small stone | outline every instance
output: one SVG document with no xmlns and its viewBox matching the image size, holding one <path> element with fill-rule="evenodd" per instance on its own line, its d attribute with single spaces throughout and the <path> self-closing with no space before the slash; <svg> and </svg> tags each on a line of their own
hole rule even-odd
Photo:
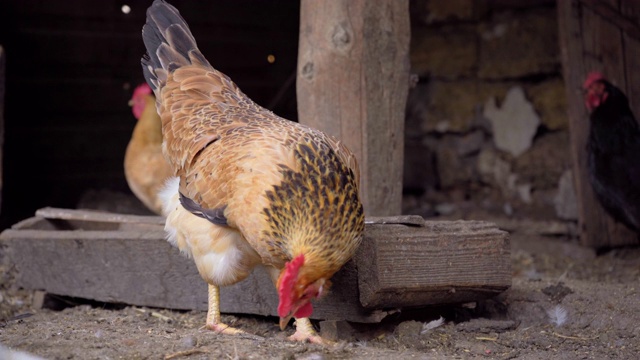
<svg viewBox="0 0 640 360">
<path fill-rule="evenodd" d="M 197 344 L 197 338 L 193 336 L 187 336 L 180 339 L 180 346 L 187 349 L 190 348 L 195 347 Z"/>
<path fill-rule="evenodd" d="M 406 346 L 412 348 L 421 348 L 420 334 L 423 327 L 423 323 L 416 321 L 411 320 L 400 323 L 396 328 L 394 332 L 400 342 Z"/>
<path fill-rule="evenodd" d="M 333 341 L 351 341 L 354 337 L 355 329 L 346 321 L 330 320 L 320 321 L 320 335 L 324 338 Z"/>
</svg>

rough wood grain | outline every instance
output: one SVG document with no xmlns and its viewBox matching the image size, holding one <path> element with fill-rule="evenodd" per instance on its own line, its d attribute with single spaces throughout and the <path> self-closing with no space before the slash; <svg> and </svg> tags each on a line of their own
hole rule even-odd
<svg viewBox="0 0 640 360">
<path fill-rule="evenodd" d="M 585 107 L 581 90 L 582 83 L 590 71 L 601 71 L 617 85 L 623 89 L 627 89 L 624 63 L 625 51 L 622 31 L 613 23 L 588 7 L 583 6 L 583 0 L 557 1 L 561 53 L 564 76 L 567 92 L 572 158 L 579 213 L 579 228 L 580 240 L 583 245 L 598 249 L 639 243 L 637 235 L 611 218 L 600 205 L 595 196 L 588 178 L 586 144 L 589 131 L 588 114 Z M 640 102 L 640 99 L 630 98 L 631 102 Z"/>
<path fill-rule="evenodd" d="M 83 210 L 46 207 L 36 211 L 36 216 L 37 216 L 49 219 L 72 220 L 77 220 L 89 222 L 122 223 L 134 223 L 147 224 L 164 225 L 165 219 L 160 216 L 128 215 L 92 210 Z"/>
<path fill-rule="evenodd" d="M 402 183 L 404 116 L 409 83 L 409 12 L 407 0 L 383 0 L 379 1 L 355 0 L 323 1 L 303 0 L 301 6 L 297 88 L 298 109 L 300 122 L 322 130 L 342 140 L 355 154 L 361 167 L 361 193 L 366 215 L 380 216 L 400 214 Z"/>
<path fill-rule="evenodd" d="M 640 40 L 640 24 L 638 24 L 638 19 L 627 15 L 634 15 L 625 12 L 621 12 L 618 8 L 618 0 L 613 1 L 591 0 L 580 0 L 580 2 L 593 11 L 612 23 L 625 32 L 629 36 L 637 40 Z M 625 2 L 630 5 L 633 1 L 637 3 L 637 0 L 626 0 Z"/>
<path fill-rule="evenodd" d="M 436 304 L 476 301 L 502 292 L 511 285 L 508 235 L 487 222 L 426 222 L 420 218 L 422 225 L 416 225 L 418 217 L 394 217 L 386 220 L 378 218 L 374 224 L 366 225 L 364 242 L 355 259 L 347 264 L 332 279 L 333 285 L 329 295 L 315 303 L 314 319 L 341 320 L 366 323 L 380 321 L 389 314 L 383 309 Z M 17 285 L 28 289 L 43 290 L 55 294 L 136 305 L 180 309 L 207 310 L 207 286 L 199 275 L 192 260 L 184 257 L 166 241 L 161 227 L 100 230 L 96 218 L 104 217 L 107 224 L 113 224 L 111 216 L 60 211 L 56 209 L 38 212 L 72 219 L 50 219 L 40 216 L 23 221 L 0 234 L 0 245 L 6 249 L 6 255 L 17 271 Z M 227 313 L 242 313 L 275 316 L 278 300 L 272 282 L 263 270 L 258 269 L 246 280 L 221 290 L 221 310 Z M 134 224 L 138 217 L 131 215 L 119 215 L 125 217 L 123 224 Z"/>
<path fill-rule="evenodd" d="M 630 104 L 638 122 L 640 120 L 640 37 L 634 37 L 624 31 L 623 36 L 623 41 L 625 52 L 625 60 L 624 58 L 626 76 L 627 90 L 627 95 L 630 99 L 634 99 Z M 640 1 L 634 0 L 623 0 L 621 3 L 621 10 L 623 14 L 634 22 L 640 29 Z"/>
<path fill-rule="evenodd" d="M 18 230 L 10 229 L 0 234 L 0 243 L 7 248 L 7 256 L 14 265 L 18 274 L 17 285 L 29 289 L 39 289 L 56 294 L 118 303 L 165 308 L 207 310 L 207 286 L 198 273 L 192 260 L 183 256 L 165 240 L 163 231 L 134 230 L 124 231 L 102 231 L 86 230 L 66 231 Z M 333 277 L 334 287 L 328 296 L 315 304 L 314 318 L 365 322 L 377 322 L 386 316 L 384 311 L 363 309 L 359 304 L 357 290 L 357 276 L 353 262 L 349 264 Z M 221 310 L 226 313 L 242 313 L 275 316 L 278 302 L 276 292 L 271 280 L 262 269 L 257 269 L 248 279 L 233 286 L 221 288 Z"/>
<path fill-rule="evenodd" d="M 401 307 L 472 301 L 492 296 L 507 289 L 511 284 L 510 244 L 507 233 L 498 229 L 494 224 L 478 221 L 426 221 L 423 227 L 401 225 L 375 224 L 368 227 L 365 233 L 365 239 L 356 256 L 358 269 L 360 300 L 365 308 L 393 307 Z"/>
<path fill-rule="evenodd" d="M 424 226 L 425 220 L 421 216 L 415 215 L 398 215 L 400 216 L 377 217 L 366 217 L 365 224 L 369 225 L 378 224 L 399 224 L 403 225 Z"/>
<path fill-rule="evenodd" d="M 4 105 L 5 83 L 5 59 L 6 57 L 4 49 L 0 44 L 0 207 L 2 204 L 3 172 L 3 165 L 2 167 L 3 160 L 4 138 Z"/>
<path fill-rule="evenodd" d="M 158 231 L 164 228 L 165 219 L 160 216 L 151 216 L 131 215 L 112 213 L 94 210 L 83 210 L 46 207 L 36 211 L 36 217 L 25 220 L 27 223 L 20 222 L 12 227 L 17 227 L 32 226 L 31 229 L 54 230 L 71 230 L 80 228 L 86 230 L 143 230 Z M 31 219 L 36 219 L 47 220 L 30 224 Z"/>
</svg>

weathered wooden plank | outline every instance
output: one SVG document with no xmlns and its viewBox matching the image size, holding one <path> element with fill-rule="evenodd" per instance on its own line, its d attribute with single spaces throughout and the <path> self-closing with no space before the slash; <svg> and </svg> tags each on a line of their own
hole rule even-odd
<svg viewBox="0 0 640 360">
<path fill-rule="evenodd" d="M 17 270 L 17 285 L 29 289 L 38 289 L 61 295 L 92 299 L 100 301 L 165 308 L 207 310 L 207 286 L 198 273 L 193 261 L 183 256 L 165 240 L 163 231 L 134 230 L 126 231 L 63 231 L 17 230 L 5 230 L 0 236 L 0 242 L 8 249 L 6 254 Z M 352 262 L 333 277 L 334 287 L 327 297 L 316 303 L 314 317 L 321 319 L 354 321 L 359 322 L 378 322 L 385 316 L 385 312 L 365 310 L 359 304 L 357 292 L 357 275 Z M 263 270 L 257 269 L 249 278 L 233 286 L 221 288 L 221 310 L 226 313 L 242 313 L 275 316 L 278 302 L 276 291 L 271 280 Z"/>
<path fill-rule="evenodd" d="M 399 216 L 377 217 L 366 217 L 365 224 L 369 225 L 378 224 L 399 224 L 403 225 L 424 226 L 425 220 L 421 216 L 415 215 L 397 215 Z"/>
<path fill-rule="evenodd" d="M 91 222 L 122 223 L 132 223 L 147 224 L 164 225 L 165 219 L 159 216 L 129 215 L 90 210 L 66 209 L 62 208 L 46 207 L 36 210 L 36 216 L 37 216 L 49 219 L 72 220 L 77 220 Z"/>
<path fill-rule="evenodd" d="M 624 60 L 627 88 L 627 95 L 630 100 L 630 105 L 636 117 L 636 121 L 640 121 L 640 38 L 634 37 L 629 34 L 625 31 L 623 34 L 623 40 L 625 52 L 625 62 Z M 637 24 L 640 24 L 640 1 L 634 0 L 623 0 L 621 4 L 621 10 L 624 15 L 629 18 Z"/>
<path fill-rule="evenodd" d="M 355 154 L 360 164 L 361 174 L 361 193 L 366 215 L 381 216 L 399 214 L 401 209 L 404 115 L 409 83 L 409 61 L 408 57 L 410 32 L 408 0 L 386 0 L 373 2 L 365 0 L 318 1 L 302 0 L 301 8 L 297 87 L 299 122 L 322 130 L 342 140 Z"/>
<path fill-rule="evenodd" d="M 497 294 L 511 285 L 508 235 L 487 222 L 424 222 L 420 225 L 415 217 L 398 217 L 387 219 L 376 219 L 373 224 L 366 225 L 364 242 L 355 259 L 347 264 L 332 279 L 333 287 L 327 296 L 315 304 L 314 319 L 378 322 L 387 315 L 386 308 L 473 301 Z M 207 310 L 206 284 L 199 275 L 192 260 L 184 257 L 164 239 L 162 228 L 154 224 L 155 228 L 119 230 L 86 230 L 100 227 L 100 218 L 113 225 L 116 217 L 61 209 L 45 209 L 39 212 L 56 220 L 38 216 L 24 221 L 0 234 L 0 243 L 6 250 L 6 256 L 17 269 L 16 285 L 29 289 L 43 290 L 56 294 L 137 305 L 169 308 Z M 278 299 L 272 282 L 263 270 L 258 269 L 246 280 L 221 290 L 221 307 L 223 312 L 268 315 L 276 315 Z M 139 216 L 118 215 L 125 217 L 123 224 L 135 225 Z"/>
<path fill-rule="evenodd" d="M 618 0 L 613 1 L 591 0 L 580 0 L 586 7 L 598 14 L 602 18 L 607 20 L 623 31 L 629 36 L 639 41 L 640 41 L 640 25 L 637 18 L 630 17 L 628 13 L 618 10 L 617 6 Z M 631 6 L 631 2 L 637 2 L 637 0 L 627 0 L 626 2 Z"/>
<path fill-rule="evenodd" d="M 625 89 L 624 55 L 620 30 L 591 10 L 582 6 L 581 0 L 557 1 L 561 53 L 564 77 L 567 90 L 571 146 L 574 176 L 579 212 L 579 226 L 580 240 L 583 245 L 595 248 L 603 248 L 633 244 L 637 243 L 637 236 L 622 225 L 615 222 L 600 205 L 596 198 L 588 178 L 586 144 L 589 132 L 588 117 L 581 90 L 582 83 L 589 71 L 601 71 L 620 87 Z"/>
<path fill-rule="evenodd" d="M 472 301 L 492 296 L 507 289 L 511 283 L 510 245 L 507 233 L 498 229 L 494 224 L 480 221 L 426 221 L 423 227 L 400 225 L 375 224 L 368 227 L 365 233 L 365 239 L 356 256 L 358 268 L 360 299 L 363 306 L 367 308 L 415 306 Z"/>
<path fill-rule="evenodd" d="M 624 52 L 620 28 L 590 9 L 583 7 L 581 13 L 582 41 L 584 50 L 585 64 L 585 69 L 587 72 L 594 71 L 600 71 L 604 73 L 610 81 L 622 89 L 626 90 L 623 61 L 624 63 Z"/>
<path fill-rule="evenodd" d="M 32 229 L 53 230 L 72 230 L 76 229 L 91 230 L 100 230 L 104 231 L 113 230 L 150 230 L 157 231 L 163 229 L 165 220 L 160 216 L 148 216 L 119 214 L 93 210 L 83 210 L 46 207 L 36 211 L 36 215 L 33 219 L 39 219 L 39 222 L 31 223 L 24 224 L 21 222 L 11 228 L 28 226 Z"/>
</svg>

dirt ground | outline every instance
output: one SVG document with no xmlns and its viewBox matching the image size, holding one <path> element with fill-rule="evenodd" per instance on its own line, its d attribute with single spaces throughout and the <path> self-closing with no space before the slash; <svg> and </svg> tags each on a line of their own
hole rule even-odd
<svg viewBox="0 0 640 360">
<path fill-rule="evenodd" d="M 471 304 L 414 310 L 395 315 L 378 325 L 354 326 L 343 334 L 335 346 L 322 346 L 289 342 L 285 337 L 293 332 L 291 327 L 280 333 L 276 319 L 226 315 L 224 321 L 264 338 L 254 339 L 220 335 L 201 329 L 206 315 L 202 312 L 179 312 L 167 310 L 119 306 L 111 304 L 84 304 L 68 307 L 60 311 L 33 308 L 33 293 L 4 285 L 0 295 L 0 344 L 48 359 L 351 359 L 467 359 L 478 358 L 501 359 L 636 359 L 640 351 L 640 248 L 617 249 L 597 256 L 592 251 L 582 248 L 568 240 L 519 234 L 511 234 L 513 269 L 513 285 L 509 290 L 493 299 Z M 441 316 L 446 321 L 440 326 L 429 330 L 424 324 Z M 58 306 L 64 302 L 77 304 L 78 300 L 48 298 L 48 303 Z"/>
</svg>

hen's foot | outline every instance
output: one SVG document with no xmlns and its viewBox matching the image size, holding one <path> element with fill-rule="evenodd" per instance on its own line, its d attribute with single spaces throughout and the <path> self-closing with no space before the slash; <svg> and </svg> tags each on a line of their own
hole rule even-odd
<svg viewBox="0 0 640 360">
<path fill-rule="evenodd" d="M 222 323 L 212 324 L 214 323 L 208 323 L 203 327 L 220 334 L 239 336 L 239 337 L 251 339 L 256 340 L 263 340 L 264 338 L 260 336 L 248 333 L 240 329 L 232 327 L 229 325 Z"/>
<path fill-rule="evenodd" d="M 296 324 L 296 332 L 292 335 L 287 338 L 291 341 L 308 342 L 318 344 L 327 345 L 331 345 L 336 344 L 329 340 L 323 338 L 316 332 L 308 318 L 302 318 L 300 319 L 296 319 L 295 326 Z"/>
</svg>

